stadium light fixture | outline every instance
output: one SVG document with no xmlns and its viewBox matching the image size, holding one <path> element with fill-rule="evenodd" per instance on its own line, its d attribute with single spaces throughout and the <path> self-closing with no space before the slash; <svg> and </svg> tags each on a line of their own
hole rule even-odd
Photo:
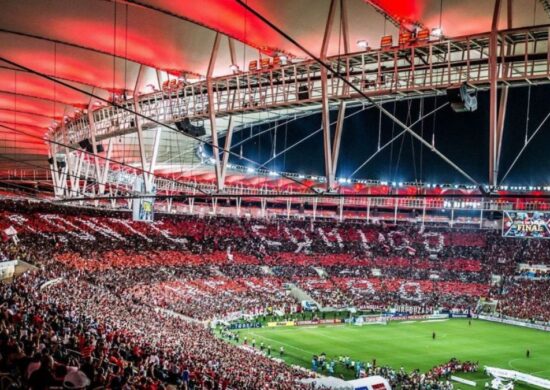
<svg viewBox="0 0 550 390">
<path fill-rule="evenodd" d="M 250 174 L 254 173 L 254 168 L 250 167 L 247 167 L 246 172 Z"/>
<path fill-rule="evenodd" d="M 365 40 L 358 40 L 356 43 L 357 47 L 361 49 L 366 50 L 368 47 L 368 42 Z"/>
<path fill-rule="evenodd" d="M 443 31 L 441 27 L 436 27 L 438 28 L 433 28 L 431 31 L 431 36 L 435 38 L 441 38 L 443 35 Z"/>
<path fill-rule="evenodd" d="M 235 74 L 239 73 L 239 66 L 236 64 L 231 64 L 229 68 L 230 68 L 234 75 Z"/>
<path fill-rule="evenodd" d="M 279 55 L 279 57 L 281 65 L 286 65 L 288 62 L 288 57 L 285 55 Z"/>
</svg>

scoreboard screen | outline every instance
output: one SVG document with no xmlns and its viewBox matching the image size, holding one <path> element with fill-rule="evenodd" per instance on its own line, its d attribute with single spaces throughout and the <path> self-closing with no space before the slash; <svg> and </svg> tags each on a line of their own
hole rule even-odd
<svg viewBox="0 0 550 390">
<path fill-rule="evenodd" d="M 504 237 L 527 238 L 550 238 L 550 213 L 533 211 L 526 212 L 522 211 L 504 211 L 503 218 L 503 229 L 502 233 Z"/>
</svg>

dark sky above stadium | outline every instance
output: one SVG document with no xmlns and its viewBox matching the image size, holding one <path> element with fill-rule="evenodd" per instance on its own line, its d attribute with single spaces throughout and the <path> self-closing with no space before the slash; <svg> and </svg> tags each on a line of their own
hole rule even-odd
<svg viewBox="0 0 550 390">
<path fill-rule="evenodd" d="M 416 125 L 413 129 L 431 143 L 433 133 L 436 147 L 444 154 L 479 182 L 486 183 L 488 179 L 489 133 L 489 92 L 478 92 L 478 110 L 472 113 L 456 113 L 448 106 Z M 406 134 L 397 140 L 357 173 L 354 178 L 401 182 L 420 180 L 429 183 L 469 184 L 466 179 L 431 151 Z M 549 86 L 533 86 L 510 89 L 499 176 L 500 180 L 524 144 L 526 135 L 531 136 L 549 112 L 548 105 Z M 377 150 L 380 119 L 379 110 L 372 108 L 347 118 L 344 127 L 337 177 L 347 178 L 372 154 Z M 275 152 L 280 152 L 321 127 L 321 114 L 316 114 L 294 121 L 243 143 L 243 156 L 262 163 L 273 155 L 275 137 L 276 141 Z M 509 185 L 545 185 L 550 183 L 550 121 L 544 123 L 540 130 L 503 183 Z M 318 133 L 268 164 L 267 168 L 274 171 L 294 172 L 306 175 L 324 175 L 322 132 Z M 385 103 L 385 107 L 407 124 L 415 122 L 419 117 L 421 103 L 426 113 L 449 100 L 445 96 L 413 100 Z M 399 127 L 382 115 L 380 144 L 384 144 L 399 132 Z M 274 126 L 263 125 L 245 129 L 234 135 L 233 144 L 248 138 L 253 134 Z M 245 161 L 233 156 L 230 161 L 235 164 L 246 165 Z M 527 124 L 527 104 L 530 93 L 529 120 Z M 359 107 L 347 109 L 348 114 L 359 111 Z M 337 111 L 331 111 L 332 121 L 336 120 Z"/>
</svg>

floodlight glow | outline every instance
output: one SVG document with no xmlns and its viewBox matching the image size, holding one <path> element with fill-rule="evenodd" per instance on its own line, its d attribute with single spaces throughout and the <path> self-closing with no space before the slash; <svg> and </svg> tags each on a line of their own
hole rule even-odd
<svg viewBox="0 0 550 390">
<path fill-rule="evenodd" d="M 358 47 L 365 50 L 366 49 L 368 48 L 368 42 L 365 40 L 358 40 L 356 43 L 357 47 Z"/>
<path fill-rule="evenodd" d="M 437 28 L 433 28 L 431 31 L 431 35 L 432 37 L 439 38 L 443 36 L 443 32 L 441 28 L 439 27 Z"/>
</svg>

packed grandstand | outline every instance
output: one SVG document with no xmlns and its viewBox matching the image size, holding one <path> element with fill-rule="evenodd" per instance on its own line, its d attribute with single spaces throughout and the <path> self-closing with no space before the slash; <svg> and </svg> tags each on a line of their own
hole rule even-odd
<svg viewBox="0 0 550 390">
<path fill-rule="evenodd" d="M 448 312 L 476 314 L 481 299 L 498 301 L 498 314 L 541 323 L 550 322 L 550 281 L 545 273 L 526 280 L 518 266 L 537 258 L 538 265 L 550 262 L 549 241 L 503 239 L 498 231 L 376 223 L 291 220 L 282 219 L 264 220 L 174 215 L 158 216 L 155 222 L 147 224 L 131 221 L 129 213 L 67 207 L 42 202 L 4 201 L 0 204 L 0 228 L 16 230 L 16 238 L 6 236 L 0 247 L 3 260 L 16 258 L 39 267 L 2 286 L 1 365 L 3 371 L 19 373 L 21 382 L 40 389 L 36 381 L 47 381 L 48 385 L 60 384 L 66 372 L 79 367 L 94 386 L 154 388 L 185 383 L 188 388 L 292 389 L 303 387 L 297 380 L 314 374 L 220 340 L 207 325 L 213 321 L 275 314 L 281 319 L 301 314 L 303 307 L 289 291 L 298 287 L 321 307 L 338 310 L 354 308 L 366 313 L 384 312 L 392 308 L 413 314 Z M 398 376 L 379 366 L 376 370 L 396 382 Z"/>
<path fill-rule="evenodd" d="M 98 389 L 133 390 L 461 390 L 478 386 L 495 390 L 550 388 L 550 183 L 549 178 L 550 0 L 0 0 L 0 390 Z"/>
</svg>

